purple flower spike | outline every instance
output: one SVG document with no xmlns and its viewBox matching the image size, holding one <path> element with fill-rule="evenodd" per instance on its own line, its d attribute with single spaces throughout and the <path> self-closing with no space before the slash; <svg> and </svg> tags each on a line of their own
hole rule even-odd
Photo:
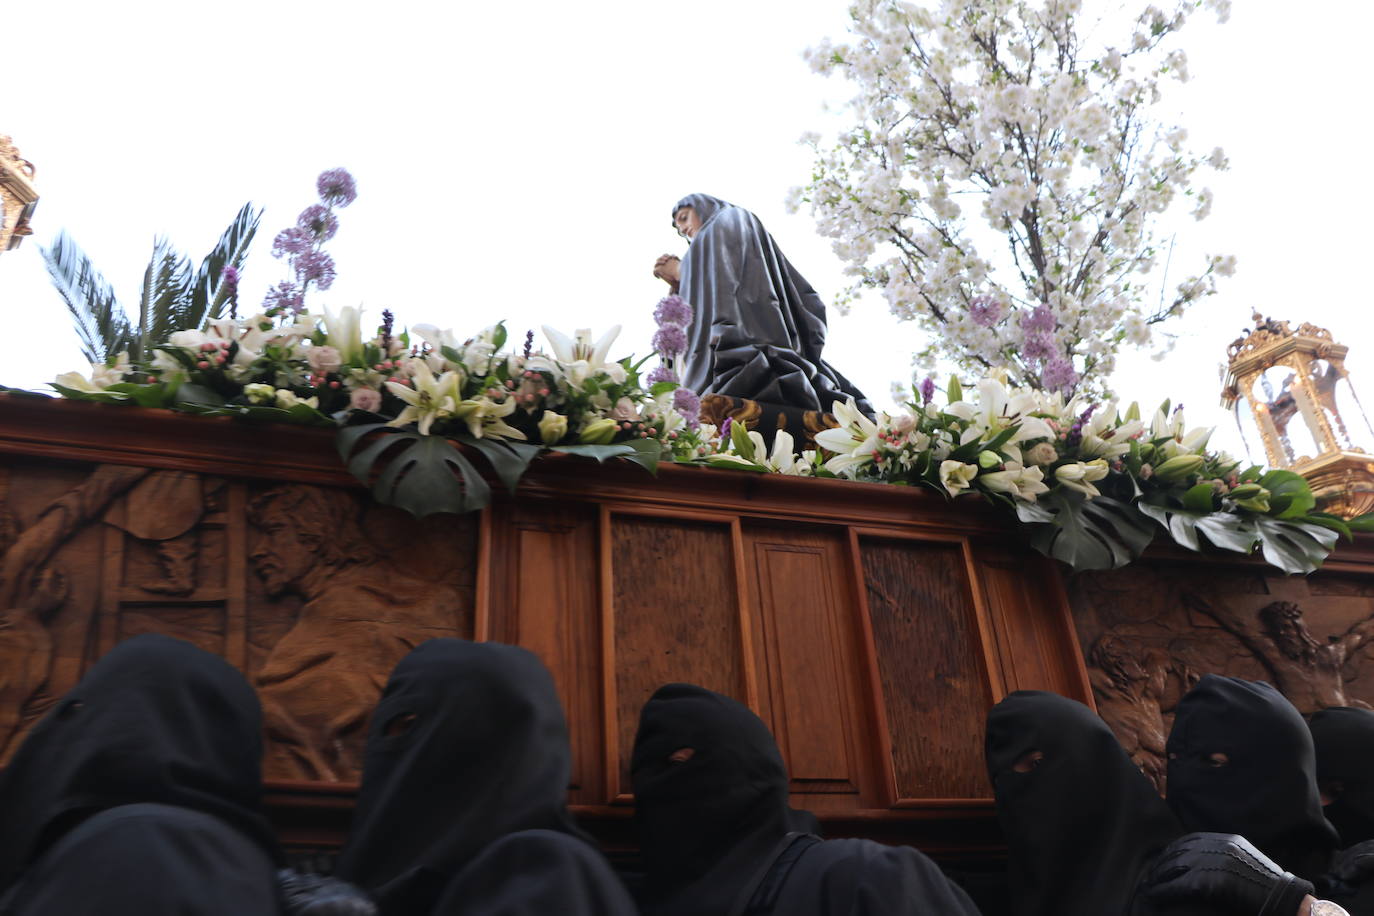
<svg viewBox="0 0 1374 916">
<path fill-rule="evenodd" d="M 670 358 L 685 352 L 687 344 L 686 334 L 681 327 L 674 325 L 664 325 L 656 332 L 652 340 L 652 346 L 659 353 Z"/>
<path fill-rule="evenodd" d="M 313 204 L 305 209 L 298 218 L 297 227 L 311 234 L 315 240 L 322 242 L 331 239 L 336 233 L 338 226 L 338 220 L 328 207 L 321 204 Z"/>
<path fill-rule="evenodd" d="M 314 282 L 321 291 L 329 289 L 336 275 L 335 267 L 332 257 L 323 251 L 313 250 L 298 255 L 292 262 L 298 278 L 302 285 Z"/>
<path fill-rule="evenodd" d="M 933 378 L 927 377 L 920 384 L 919 389 L 923 404 L 928 404 L 933 398 L 935 391 L 935 383 Z"/>
<path fill-rule="evenodd" d="M 648 373 L 645 380 L 647 384 L 651 386 L 660 382 L 668 382 L 677 383 L 680 381 L 677 375 L 672 369 L 665 365 L 660 365 Z"/>
<path fill-rule="evenodd" d="M 990 295 L 980 295 L 971 300 L 969 306 L 970 316 L 975 323 L 984 327 L 991 327 L 999 321 L 1002 315 L 1002 305 L 996 298 Z"/>
<path fill-rule="evenodd" d="M 317 190 L 322 201 L 332 206 L 345 207 L 352 203 L 357 197 L 355 180 L 347 170 L 342 168 L 336 168 L 322 172 L 317 181 Z"/>
<path fill-rule="evenodd" d="M 692 390 L 685 388 L 679 388 L 674 391 L 674 407 L 686 420 L 688 428 L 694 430 L 699 427 L 700 407 L 700 399 Z"/>
<path fill-rule="evenodd" d="M 1074 386 L 1079 378 L 1071 362 L 1062 356 L 1057 355 L 1046 363 L 1041 374 L 1041 382 L 1047 390 L 1066 390 Z M 1081 426 L 1081 419 L 1075 426 Z"/>
<path fill-rule="evenodd" d="M 718 435 L 722 441 L 728 441 L 734 421 L 732 416 L 726 416 L 718 430 Z"/>
<path fill-rule="evenodd" d="M 693 310 L 687 302 L 677 295 L 671 295 L 660 300 L 654 312 L 654 319 L 659 326 L 675 326 L 684 328 L 691 324 L 693 316 Z"/>
<path fill-rule="evenodd" d="M 313 244 L 313 239 L 308 231 L 297 226 L 286 229 L 279 233 L 274 239 L 271 253 L 273 257 L 280 258 L 289 255 L 296 255 L 309 249 Z"/>
<path fill-rule="evenodd" d="M 269 290 L 264 300 L 263 305 L 265 310 L 289 311 L 296 315 L 304 308 L 303 294 L 295 284 L 288 281 L 283 282 Z"/>
<path fill-rule="evenodd" d="M 226 295 L 231 296 L 236 295 L 238 286 L 240 279 L 240 271 L 236 268 L 232 266 L 225 266 L 222 271 L 220 277 L 221 286 L 225 289 Z"/>
</svg>

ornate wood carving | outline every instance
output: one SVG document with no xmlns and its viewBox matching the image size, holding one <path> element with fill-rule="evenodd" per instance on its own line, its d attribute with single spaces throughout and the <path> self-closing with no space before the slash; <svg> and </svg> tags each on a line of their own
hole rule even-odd
<svg viewBox="0 0 1374 916">
<path fill-rule="evenodd" d="M 1374 698 L 1374 565 L 1320 571 L 1307 578 L 1285 577 L 1253 564 L 1201 563 L 1181 558 L 1149 560 L 1111 573 L 1084 573 L 1070 581 L 1070 592 L 1099 710 L 1142 769 L 1163 787 L 1164 743 L 1178 699 L 1202 674 L 1213 673 L 1270 681 L 1306 715 L 1330 705 L 1368 706 Z"/>
<path fill-rule="evenodd" d="M 570 799 L 587 825 L 614 844 L 628 843 L 628 759 L 640 705 L 657 686 L 671 680 L 695 681 L 748 702 L 772 726 L 791 766 L 796 804 L 817 811 L 831 832 L 911 842 L 951 858 L 987 856 L 998 842 L 981 755 L 982 715 L 1008 689 L 1043 688 L 1095 702 L 1139 762 L 1155 773 L 1174 702 L 1194 677 L 1208 670 L 1274 680 L 1305 710 L 1336 701 L 1373 703 L 1374 538 L 1343 549 L 1314 577 L 1287 580 L 1255 562 L 1161 552 L 1130 568 L 1063 580 L 986 506 L 899 488 L 668 466 L 654 479 L 636 468 L 554 457 L 536 462 L 514 498 L 501 498 L 480 516 L 414 519 L 374 506 L 338 464 L 328 433 L 178 417 L 160 412 L 0 397 L 0 747 L 9 747 L 104 649 L 134 632 L 157 631 L 187 638 L 231 660 L 258 686 L 267 714 L 271 810 L 288 842 L 328 845 L 344 831 L 368 714 L 391 666 L 411 645 L 436 634 L 500 640 L 528 646 L 550 666 L 567 708 L 574 754 Z"/>
</svg>

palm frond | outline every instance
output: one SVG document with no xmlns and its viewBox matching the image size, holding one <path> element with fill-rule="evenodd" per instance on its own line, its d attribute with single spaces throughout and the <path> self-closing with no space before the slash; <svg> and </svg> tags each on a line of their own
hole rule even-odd
<svg viewBox="0 0 1374 916">
<path fill-rule="evenodd" d="M 145 272 L 140 298 L 139 351 L 135 358 L 150 356 L 153 348 L 165 342 L 172 333 L 186 327 L 185 318 L 188 307 L 193 276 L 189 258 L 174 249 L 166 238 L 155 239 L 153 252 Z"/>
<path fill-rule="evenodd" d="M 112 287 L 94 267 L 89 258 L 64 231 L 58 234 L 50 248 L 40 248 L 51 279 L 68 308 L 85 357 L 92 363 L 104 363 L 110 357 L 134 346 L 134 331 L 126 312 L 118 303 Z"/>
<path fill-rule="evenodd" d="M 224 232 L 216 245 L 201 263 L 194 280 L 188 317 L 194 322 L 186 327 L 199 327 L 205 320 L 220 318 L 230 291 L 220 283 L 225 266 L 241 270 L 250 245 L 255 235 L 262 213 L 261 208 L 255 211 L 250 201 L 244 205 Z"/>
</svg>

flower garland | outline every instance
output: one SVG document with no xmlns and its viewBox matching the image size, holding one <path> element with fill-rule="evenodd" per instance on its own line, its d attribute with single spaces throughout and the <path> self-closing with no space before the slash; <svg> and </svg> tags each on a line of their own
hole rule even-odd
<svg viewBox="0 0 1374 916">
<path fill-rule="evenodd" d="M 829 477 L 932 489 L 954 500 L 974 492 L 1013 512 L 1036 548 L 1076 569 L 1120 567 L 1141 554 L 1161 529 L 1192 551 L 1211 545 L 1247 554 L 1259 546 L 1268 562 L 1288 572 L 1308 572 L 1320 565 L 1341 534 L 1374 529 L 1371 515 L 1348 522 L 1318 511 L 1305 479 L 1290 471 L 1246 468 L 1226 454 L 1206 451 L 1211 429 L 1187 429 L 1181 408 L 1164 404 L 1146 425 L 1136 405 L 1094 404 L 1041 390 L 1008 388 L 1006 372 L 993 371 L 966 396 L 958 378 L 949 380 L 945 405 L 936 405 L 934 380 L 923 379 L 903 413 L 868 418 L 851 401 L 833 405 L 837 426 L 816 434 L 816 448 L 796 452 L 792 435 L 778 430 L 770 449 L 760 433 L 727 421 L 723 430 L 699 421 L 699 396 L 681 385 L 676 365 L 685 353 L 693 309 L 676 295 L 658 301 L 653 344 L 663 363 L 640 378 L 643 361 L 608 359 L 619 325 L 596 339 L 585 329 L 570 336 L 544 325 L 548 349 L 535 349 L 532 330 L 511 350 L 503 322 L 468 338 L 426 323 L 398 332 L 388 309 L 373 334 L 364 334 L 360 308 L 307 312 L 303 299 L 311 288 L 327 289 L 336 270 L 321 246 L 338 230 L 334 210 L 353 202 L 357 187 L 346 171 L 336 168 L 319 176 L 319 200 L 277 237 L 273 253 L 288 260 L 296 277 L 269 290 L 262 312 L 246 318 L 212 318 L 201 328 L 175 331 L 142 362 L 122 353 L 85 374 L 61 374 L 52 385 L 65 398 L 178 409 L 184 412 L 337 427 L 340 454 L 379 501 L 419 515 L 476 510 L 490 501 L 489 485 L 471 461 L 478 456 L 511 491 L 535 456 L 547 450 L 596 458 L 624 457 L 652 470 L 663 460 L 794 476 Z"/>
</svg>

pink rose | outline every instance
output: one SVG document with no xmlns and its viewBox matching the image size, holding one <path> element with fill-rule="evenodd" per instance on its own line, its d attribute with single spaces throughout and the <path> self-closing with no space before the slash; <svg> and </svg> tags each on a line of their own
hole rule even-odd
<svg viewBox="0 0 1374 916">
<path fill-rule="evenodd" d="M 371 412 L 375 412 L 381 407 L 382 399 L 380 392 L 370 388 L 360 387 L 353 390 L 350 396 L 350 408 Z"/>
<path fill-rule="evenodd" d="M 307 350 L 307 361 L 314 372 L 321 375 L 326 375 L 339 369 L 342 363 L 341 353 L 335 348 L 330 346 L 314 346 Z"/>
</svg>

